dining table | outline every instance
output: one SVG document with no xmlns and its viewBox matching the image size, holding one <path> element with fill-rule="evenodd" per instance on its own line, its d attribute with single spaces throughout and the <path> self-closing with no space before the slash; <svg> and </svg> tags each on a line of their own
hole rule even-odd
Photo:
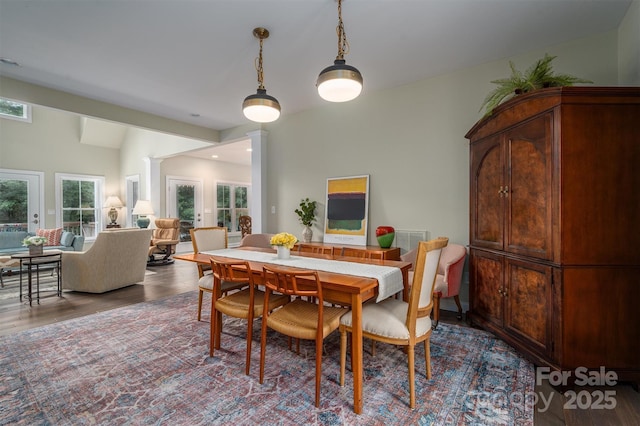
<svg viewBox="0 0 640 426">
<path fill-rule="evenodd" d="M 401 293 L 404 300 L 408 300 L 408 273 L 411 266 L 410 262 L 379 259 L 369 259 L 311 253 L 297 253 L 289 259 L 278 259 L 275 250 L 264 248 L 241 247 L 243 248 L 214 250 L 210 252 L 175 254 L 174 259 L 206 265 L 210 264 L 212 256 L 246 260 L 249 264 L 256 284 L 261 284 L 263 265 L 267 264 L 295 268 L 318 270 L 324 298 L 328 302 L 349 306 L 352 312 L 351 355 L 353 382 L 353 408 L 355 413 L 362 414 L 363 400 L 363 355 L 362 310 L 363 303 L 368 301 L 377 302 L 388 297 L 396 297 Z"/>
</svg>

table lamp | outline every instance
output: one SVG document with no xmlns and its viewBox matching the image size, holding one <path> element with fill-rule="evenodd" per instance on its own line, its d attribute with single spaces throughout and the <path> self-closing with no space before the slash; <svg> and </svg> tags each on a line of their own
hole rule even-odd
<svg viewBox="0 0 640 426">
<path fill-rule="evenodd" d="M 138 215 L 137 224 L 140 228 L 147 228 L 151 222 L 147 215 L 155 215 L 150 201 L 148 200 L 138 200 L 135 205 L 135 206 L 131 214 Z"/>
<path fill-rule="evenodd" d="M 110 226 L 114 226 L 117 225 L 118 211 L 115 209 L 123 207 L 122 201 L 116 196 L 113 195 L 108 197 L 104 204 L 104 208 L 111 208 L 108 212 L 108 217 L 111 221 Z"/>
</svg>

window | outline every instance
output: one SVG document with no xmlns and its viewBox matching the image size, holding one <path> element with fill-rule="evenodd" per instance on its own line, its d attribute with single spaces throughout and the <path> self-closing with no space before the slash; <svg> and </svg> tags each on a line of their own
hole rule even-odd
<svg viewBox="0 0 640 426">
<path fill-rule="evenodd" d="M 31 122 L 31 106 L 24 103 L 19 102 L 10 100 L 5 98 L 0 98 L 0 117 L 28 122 Z"/>
<path fill-rule="evenodd" d="M 228 232 L 240 232 L 239 223 L 239 216 L 244 215 L 249 215 L 249 186 L 245 184 L 217 183 L 217 226 L 223 226 L 227 228 Z"/>
<path fill-rule="evenodd" d="M 75 234 L 82 235 L 89 239 L 93 239 L 102 228 L 102 207 L 104 178 L 97 176 L 56 174 L 56 203 L 58 215 L 58 222 L 64 229 Z"/>
</svg>

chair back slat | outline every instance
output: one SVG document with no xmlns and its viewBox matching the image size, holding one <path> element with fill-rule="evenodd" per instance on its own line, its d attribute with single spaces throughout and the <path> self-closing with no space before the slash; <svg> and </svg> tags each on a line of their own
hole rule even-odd
<svg viewBox="0 0 640 426">
<path fill-rule="evenodd" d="M 237 260 L 228 260 L 213 256 L 210 259 L 211 263 L 211 267 L 214 277 L 219 279 L 221 281 L 233 283 L 244 283 L 248 282 L 253 286 L 253 277 L 251 273 L 251 269 L 249 264 L 247 261 Z"/>
<path fill-rule="evenodd" d="M 316 297 L 321 303 L 322 299 L 322 289 L 317 271 L 284 269 L 263 265 L 263 284 L 270 290 L 284 295 L 295 296 Z"/>
</svg>

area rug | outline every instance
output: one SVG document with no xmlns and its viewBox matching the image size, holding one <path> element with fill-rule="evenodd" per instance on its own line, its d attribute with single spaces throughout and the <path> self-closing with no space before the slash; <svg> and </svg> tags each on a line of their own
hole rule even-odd
<svg viewBox="0 0 640 426">
<path fill-rule="evenodd" d="M 189 292 L 160 300 L 133 305 L 25 331 L 0 338 L 0 425 L 201 425 L 222 424 L 245 425 L 437 425 L 490 424 L 533 425 L 533 366 L 502 341 L 483 331 L 441 323 L 431 338 L 432 380 L 426 380 L 423 347 L 416 348 L 416 410 L 409 409 L 406 354 L 398 347 L 378 343 L 375 357 L 371 357 L 369 341 L 365 341 L 364 367 L 364 407 L 361 416 L 353 413 L 351 373 L 347 371 L 345 387 L 339 387 L 339 333 L 334 333 L 326 339 L 323 360 L 321 407 L 314 407 L 314 342 L 301 342 L 300 354 L 288 349 L 286 338 L 270 332 L 266 356 L 265 384 L 259 384 L 259 331 L 260 320 L 256 320 L 251 376 L 244 375 L 246 322 L 225 317 L 222 345 L 213 358 L 208 357 L 209 322 L 196 322 L 197 292 Z"/>
</svg>

